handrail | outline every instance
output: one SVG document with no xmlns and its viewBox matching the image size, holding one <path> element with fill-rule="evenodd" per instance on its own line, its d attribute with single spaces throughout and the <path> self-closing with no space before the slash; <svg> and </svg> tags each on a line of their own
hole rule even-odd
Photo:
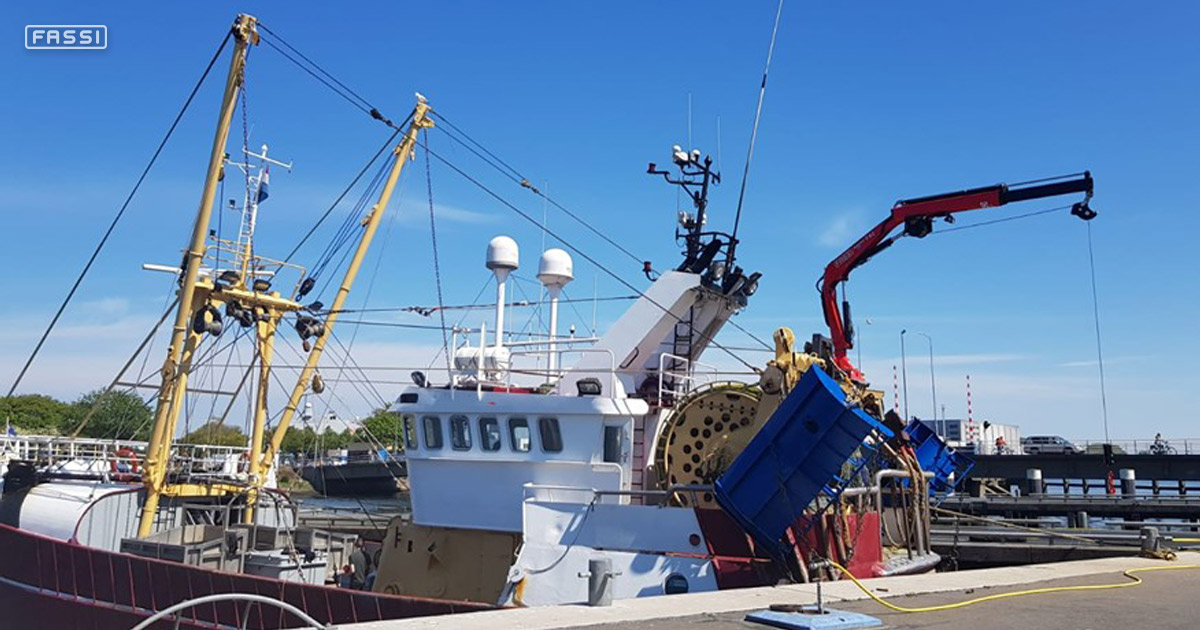
<svg viewBox="0 0 1200 630">
<path fill-rule="evenodd" d="M 98 475 L 107 479 L 110 467 L 120 468 L 123 463 L 130 469 L 112 472 L 131 473 L 134 462 L 145 465 L 148 443 L 143 441 L 90 438 L 74 438 L 65 436 L 23 435 L 19 436 L 4 436 L 0 441 L 0 452 L 12 459 L 32 462 L 53 472 L 62 472 Z M 198 479 L 235 479 L 245 472 L 239 469 L 249 461 L 243 457 L 248 452 L 246 447 L 196 444 L 173 444 L 168 468 L 174 474 L 181 474 Z"/>
<path fill-rule="evenodd" d="M 561 385 L 563 378 L 567 373 L 576 372 L 583 374 L 592 373 L 607 373 L 609 380 L 608 392 L 610 398 L 614 396 L 616 389 L 615 385 L 617 371 L 615 355 L 611 349 L 605 348 L 569 348 L 558 351 L 559 357 L 559 362 L 561 366 L 561 355 L 568 353 L 596 353 L 608 355 L 610 365 L 608 370 L 592 369 L 575 370 L 571 369 L 556 371 L 559 373 L 553 373 L 548 370 L 543 373 L 549 378 L 557 378 L 554 390 L 555 394 L 561 394 Z M 529 351 L 525 352 L 519 351 L 510 353 L 510 357 L 519 356 L 542 356 L 546 353 L 542 351 L 535 352 Z M 505 386 L 511 387 L 512 374 L 516 371 L 510 368 L 507 372 Z M 539 371 L 521 370 L 525 373 L 536 373 Z"/>
<path fill-rule="evenodd" d="M 589 494 L 595 499 L 606 496 L 633 497 L 657 497 L 661 499 L 666 499 L 677 493 L 685 493 L 694 494 L 698 492 L 710 492 L 714 490 L 714 486 L 705 484 L 677 484 L 664 489 L 656 490 L 634 489 L 606 490 L 588 487 L 547 484 L 538 484 L 528 483 L 523 485 L 526 500 L 532 499 L 537 500 L 533 493 L 539 491 L 560 491 L 577 492 L 583 494 Z M 550 497 L 545 500 L 557 502 Z"/>
<path fill-rule="evenodd" d="M 134 626 L 130 630 L 148 630 L 156 623 L 177 612 L 205 604 L 226 601 L 243 601 L 271 605 L 291 614 L 306 624 L 306 628 L 313 628 L 331 630 L 335 627 L 330 624 L 323 624 L 310 616 L 304 611 L 289 603 L 260 595 L 240 593 L 224 593 L 205 596 L 184 601 L 163 609 Z M 249 607 L 239 626 L 240 629 L 246 629 L 248 620 Z"/>
<path fill-rule="evenodd" d="M 665 400 L 664 393 L 677 397 L 685 395 L 696 387 L 695 383 L 698 379 L 695 373 L 695 368 L 700 367 L 706 368 L 705 372 L 715 377 L 718 369 L 714 366 L 691 360 L 685 357 L 664 352 L 659 355 L 658 380 L 658 400 Z M 666 364 L 667 360 L 682 362 L 682 369 L 667 370 Z M 665 381 L 668 374 L 677 381 L 678 385 L 673 385 L 668 388 Z"/>
</svg>

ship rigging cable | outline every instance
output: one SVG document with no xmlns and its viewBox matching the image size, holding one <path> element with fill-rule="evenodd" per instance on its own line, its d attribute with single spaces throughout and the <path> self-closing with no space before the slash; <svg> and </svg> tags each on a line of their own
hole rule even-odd
<svg viewBox="0 0 1200 630">
<path fill-rule="evenodd" d="M 341 268 L 351 250 L 345 246 L 352 241 L 355 234 L 362 226 L 361 218 L 391 166 L 390 160 L 385 160 L 363 192 L 351 211 L 347 213 L 334 235 L 321 254 L 309 275 L 314 279 L 323 276 L 328 265 L 341 250 L 342 256 L 335 269 Z M 316 294 L 321 295 L 330 282 L 328 277 L 325 283 Z"/>
<path fill-rule="evenodd" d="M 680 317 L 673 314 L 670 310 L 641 291 L 631 283 L 561 236 L 548 228 L 542 227 L 541 223 L 447 159 L 429 148 L 427 144 L 421 143 L 422 148 L 445 165 L 527 221 L 545 230 L 547 234 L 554 238 L 624 286 L 633 291 L 666 314 L 678 321 L 683 321 Z M 707 337 L 707 341 L 750 369 L 755 371 L 756 367 L 703 332 L 697 331 L 702 340 Z"/>
<path fill-rule="evenodd" d="M 1099 309 L 1091 225 L 1088 221 L 1087 228 L 1087 239 L 1094 321 L 1095 325 L 1096 347 L 1098 362 L 1102 415 L 1105 437 L 1105 442 L 1111 444 L 1109 436 L 1108 409 L 1107 410 L 1105 379 Z"/>
<path fill-rule="evenodd" d="M 445 307 L 443 297 L 442 279 L 441 278 L 433 193 L 430 156 L 426 151 L 425 156 L 425 167 L 429 213 L 430 231 L 432 247 L 433 266 L 438 304 L 438 311 L 441 327 L 441 334 L 446 362 L 447 375 L 452 374 L 452 360 L 446 328 Z M 427 147 L 429 142 L 429 136 L 428 129 L 424 129 L 424 137 Z"/>
<path fill-rule="evenodd" d="M 528 179 L 450 121 L 439 110 L 433 110 L 436 118 L 457 133 L 462 135 L 466 140 L 457 137 L 447 129 L 441 128 L 442 133 L 456 142 L 475 155 L 481 160 L 498 171 L 509 179 L 532 192 L 620 251 L 640 265 L 644 263 L 645 259 L 638 256 L 570 210 L 553 199 L 539 189 L 533 186 Z M 486 153 L 486 157 L 481 152 Z"/>
<path fill-rule="evenodd" d="M 467 149 L 481 160 L 509 179 L 532 192 L 567 215 L 578 223 L 634 260 L 644 264 L 643 260 L 579 216 L 538 189 L 530 184 L 530 181 L 468 134 L 456 126 L 439 111 L 434 110 L 437 119 L 460 134 L 479 149 L 478 151 L 462 139 L 456 137 L 443 127 L 439 127 L 443 133 Z M 773 349 L 773 345 L 768 343 L 731 319 L 727 323 L 767 349 Z M 481 155 L 479 151 L 486 153 L 491 159 Z M 546 231 L 544 226 L 539 223 L 539 228 Z M 447 160 L 439 157 L 443 162 Z"/>
<path fill-rule="evenodd" d="M 352 105 L 366 113 L 373 118 L 398 131 L 406 124 L 396 125 L 368 101 L 309 58 L 260 21 L 257 26 L 272 37 L 260 39 L 266 44 Z M 311 68 L 306 66 L 274 43 L 271 38 L 279 41 L 282 45 L 309 64 Z"/>
<path fill-rule="evenodd" d="M 400 132 L 397 128 L 388 138 L 345 188 L 335 199 L 303 237 L 298 242 L 284 259 L 283 264 L 290 262 L 292 258 L 323 223 L 364 176 L 391 145 Z M 401 126 L 402 129 L 407 123 L 407 118 Z"/>
<path fill-rule="evenodd" d="M 44 332 L 4 398 L 12 397 L 30 367 L 100 253 L 171 137 L 232 36 L 234 31 L 228 31 L 193 88 L 128 195 L 112 220 Z"/>
<path fill-rule="evenodd" d="M 528 179 L 521 176 L 518 171 L 496 156 L 448 120 L 439 112 L 434 111 L 436 115 L 446 126 L 456 130 L 491 158 L 486 158 L 464 141 L 455 137 L 443 128 L 447 135 L 467 148 L 477 156 L 523 187 L 528 189 L 538 195 L 595 234 L 637 262 L 645 264 L 645 260 L 637 256 L 566 208 L 532 185 Z M 298 50 L 269 28 L 260 24 L 265 31 L 312 66 L 312 68 L 303 65 L 296 59 L 268 40 L 264 40 L 274 49 L 299 67 L 323 85 L 371 116 L 382 121 L 395 129 L 394 138 L 405 125 L 407 120 L 397 127 L 379 113 L 378 109 L 371 106 L 370 103 Z M 311 235 L 324 220 L 346 193 L 344 192 L 317 222 L 309 232 L 285 259 L 287 263 L 298 249 Z M 728 323 L 761 345 L 765 348 L 769 348 L 773 346 L 730 319 Z M 776 16 L 775 29 L 772 35 L 771 51 L 773 52 L 775 39 L 782 10 L 783 0 L 780 0 L 779 9 Z M 604 269 L 607 274 L 611 275 L 623 284 L 633 288 L 629 283 L 608 270 Z M 577 248 L 572 248 L 595 264 L 595 260 L 582 253 Z M 480 183 L 473 178 L 468 177 L 469 180 L 482 187 Z M 763 86 L 765 90 L 766 71 L 764 72 Z M 722 347 L 713 340 L 709 340 L 718 348 Z M 745 364 L 744 360 L 736 356 L 732 355 L 739 361 Z M 760 93 L 759 108 L 760 113 L 762 96 Z M 736 236 L 737 223 L 735 222 L 734 236 Z M 769 68 L 770 56 L 769 51 L 767 67 Z M 334 84 L 343 88 L 340 91 Z M 740 200 L 738 214 L 740 219 Z M 440 161 L 447 161 L 439 156 Z M 755 125 L 757 129 L 757 115 Z M 745 183 L 743 179 L 743 193 Z M 361 102 L 356 104 L 355 99 Z M 329 79 L 323 79 L 321 75 Z M 460 170 L 460 174 L 466 175 Z M 492 192 L 488 189 L 484 188 L 488 192 Z"/>
<path fill-rule="evenodd" d="M 976 228 L 1034 217 L 1069 209 L 1073 207 L 1073 204 L 1065 205 L 1021 214 L 954 227 L 939 229 L 931 234 L 942 234 Z"/>
</svg>

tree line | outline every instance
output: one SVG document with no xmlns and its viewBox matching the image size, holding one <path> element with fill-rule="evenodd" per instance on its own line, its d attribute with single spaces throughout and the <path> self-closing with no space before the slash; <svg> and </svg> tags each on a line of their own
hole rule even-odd
<svg viewBox="0 0 1200 630">
<path fill-rule="evenodd" d="M 46 395 L 32 394 L 0 399 L 0 420 L 19 434 L 57 435 L 68 436 L 76 434 L 88 438 L 148 441 L 153 429 L 153 408 L 133 392 L 96 390 L 85 394 L 70 403 Z M 371 442 L 396 451 L 403 449 L 402 425 L 399 416 L 378 408 L 354 427 L 336 431 L 330 426 L 319 432 L 309 426 L 292 426 L 282 441 L 280 452 L 313 454 L 318 450 L 342 449 L 355 442 Z M 212 419 L 178 438 L 179 443 L 231 446 L 247 446 L 248 437 L 241 427 Z"/>
</svg>

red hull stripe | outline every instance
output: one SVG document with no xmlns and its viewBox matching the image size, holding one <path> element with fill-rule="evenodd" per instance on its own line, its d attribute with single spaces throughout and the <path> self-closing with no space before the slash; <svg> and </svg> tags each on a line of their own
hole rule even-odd
<svg viewBox="0 0 1200 630">
<path fill-rule="evenodd" d="M 86 547 L 0 525 L 0 547 L 6 555 L 0 565 L 0 619 L 5 627 L 17 620 L 24 621 L 10 627 L 103 630 L 126 630 L 155 611 L 192 598 L 221 593 L 250 593 L 274 598 L 292 604 L 323 623 L 340 624 L 487 610 L 495 607 L 479 603 L 395 596 L 296 583 L 222 572 Z M 246 611 L 246 603 L 231 602 L 204 606 L 185 613 L 187 628 L 237 627 Z M 281 611 L 250 605 L 248 629 L 277 630 L 296 623 Z"/>
</svg>

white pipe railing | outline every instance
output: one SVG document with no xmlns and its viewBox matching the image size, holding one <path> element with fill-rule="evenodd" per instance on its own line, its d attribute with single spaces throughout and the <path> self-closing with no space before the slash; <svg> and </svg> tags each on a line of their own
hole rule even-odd
<svg viewBox="0 0 1200 630">
<path fill-rule="evenodd" d="M 696 374 L 696 368 L 703 368 L 708 379 L 706 383 L 716 379 L 717 370 L 715 366 L 689 360 L 684 357 L 663 352 L 659 355 L 658 378 L 658 400 L 663 400 L 666 395 L 677 398 L 687 394 L 698 386 L 699 379 Z M 667 361 L 678 362 L 681 366 L 671 370 L 667 369 Z M 668 386 L 666 380 L 668 376 L 674 381 Z"/>
<path fill-rule="evenodd" d="M 273 606 L 291 614 L 305 624 L 304 628 L 310 628 L 324 630 L 331 630 L 334 626 L 327 624 L 323 624 L 310 616 L 304 611 L 286 602 L 260 595 L 240 593 L 226 593 L 205 596 L 184 601 L 171 606 L 156 613 L 134 626 L 131 630 L 147 630 L 155 624 L 178 612 L 206 604 L 231 601 L 241 601 Z M 238 629 L 245 629 L 248 623 L 250 606 L 247 608 Z M 183 617 L 177 617 L 176 627 L 180 626 L 178 622 Z"/>
</svg>

